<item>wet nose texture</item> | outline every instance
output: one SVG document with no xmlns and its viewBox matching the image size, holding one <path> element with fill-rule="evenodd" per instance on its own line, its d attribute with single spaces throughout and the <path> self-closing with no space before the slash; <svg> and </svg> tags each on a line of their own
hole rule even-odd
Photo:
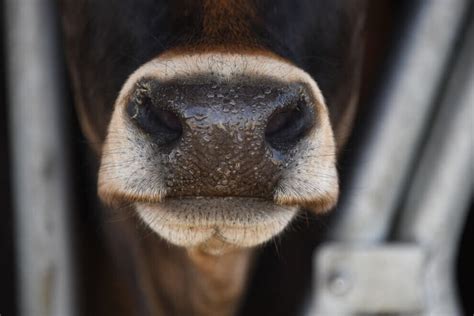
<svg viewBox="0 0 474 316">
<path fill-rule="evenodd" d="M 138 127 L 147 134 L 155 149 L 163 176 L 169 197 L 190 196 L 238 196 L 271 198 L 282 171 L 289 163 L 294 155 L 296 146 L 314 125 L 315 118 L 314 107 L 309 104 L 309 98 L 303 86 L 299 84 L 265 83 L 251 83 L 233 84 L 211 83 L 201 84 L 181 82 L 163 83 L 145 79 L 139 83 L 127 107 L 127 114 Z"/>
</svg>

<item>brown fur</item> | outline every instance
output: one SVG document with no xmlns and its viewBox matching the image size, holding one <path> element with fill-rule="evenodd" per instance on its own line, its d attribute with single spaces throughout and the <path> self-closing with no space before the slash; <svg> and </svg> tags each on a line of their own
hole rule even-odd
<svg viewBox="0 0 474 316">
<path fill-rule="evenodd" d="M 250 28 L 249 21 L 255 20 L 255 14 L 251 2 L 247 0 L 237 0 L 233 1 L 227 0 L 203 0 L 203 39 L 216 43 L 231 42 L 248 42 L 252 41 L 251 37 L 252 33 Z"/>
<path fill-rule="evenodd" d="M 129 258 L 126 265 L 118 264 L 119 274 L 118 283 L 127 285 L 120 290 L 126 292 L 122 294 L 130 300 L 114 300 L 105 314 L 125 315 L 234 315 L 247 283 L 248 271 L 254 254 L 253 250 L 233 250 L 223 255 L 215 256 L 207 254 L 204 249 L 189 249 L 179 248 L 168 244 L 151 232 L 135 228 L 140 225 L 135 216 L 126 220 L 107 224 L 108 237 L 114 246 L 112 250 L 112 258 L 119 260 L 124 257 Z M 104 272 L 110 275 L 114 263 Z"/>
</svg>

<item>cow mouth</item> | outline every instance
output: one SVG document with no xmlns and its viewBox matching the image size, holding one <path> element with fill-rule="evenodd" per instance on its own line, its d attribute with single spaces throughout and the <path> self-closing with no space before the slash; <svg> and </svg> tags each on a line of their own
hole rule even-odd
<svg viewBox="0 0 474 316">
<path fill-rule="evenodd" d="M 277 205 L 273 201 L 259 198 L 231 197 L 184 197 L 182 198 L 167 198 L 158 203 L 147 203 L 139 202 L 135 204 L 139 216 L 150 228 L 170 243 L 189 248 L 200 247 L 216 253 L 228 249 L 251 247 L 264 243 L 285 229 L 298 211 L 298 206 L 289 206 Z"/>
</svg>

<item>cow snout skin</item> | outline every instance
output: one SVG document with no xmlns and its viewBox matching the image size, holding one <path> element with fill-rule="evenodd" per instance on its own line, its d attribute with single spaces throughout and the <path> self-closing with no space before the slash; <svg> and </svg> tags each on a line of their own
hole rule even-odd
<svg viewBox="0 0 474 316">
<path fill-rule="evenodd" d="M 315 111 L 305 86 L 299 83 L 285 84 L 272 81 L 255 83 L 243 80 L 235 83 L 199 82 L 161 82 L 151 79 L 141 79 L 136 85 L 126 107 L 127 118 L 133 126 L 146 136 L 147 141 L 153 143 L 156 153 L 161 156 L 161 162 L 165 177 L 164 182 L 169 197 L 200 196 L 227 197 L 252 197 L 272 199 L 275 188 L 286 165 L 291 161 L 295 147 L 309 132 L 315 125 Z"/>
</svg>

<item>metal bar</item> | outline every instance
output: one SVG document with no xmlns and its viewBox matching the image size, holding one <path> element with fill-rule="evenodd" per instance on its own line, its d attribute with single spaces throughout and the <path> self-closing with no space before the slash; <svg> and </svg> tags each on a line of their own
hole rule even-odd
<svg viewBox="0 0 474 316">
<path fill-rule="evenodd" d="M 341 241 L 371 243 L 383 240 L 387 234 L 410 169 L 415 157 L 438 90 L 467 6 L 467 0 L 439 1 L 421 1 L 417 14 L 416 14 L 402 35 L 404 43 L 395 59 L 391 72 L 373 113 L 372 125 L 366 141 L 352 161 L 354 173 L 347 183 L 347 189 L 339 204 L 340 217 L 334 227 L 331 239 Z"/>
<path fill-rule="evenodd" d="M 402 210 L 402 216 L 397 232 L 397 237 L 405 241 L 414 242 L 423 247 L 429 255 L 425 268 L 425 285 L 427 297 L 426 315 L 462 315 L 457 305 L 456 288 L 454 284 L 455 264 L 459 241 L 473 192 L 474 171 L 473 167 L 474 155 L 473 135 L 474 111 L 474 24 L 471 20 L 471 28 L 465 36 L 466 42 L 456 62 L 454 72 L 448 83 L 447 91 L 441 102 L 441 108 L 434 122 L 434 126 L 429 138 L 410 187 L 407 201 Z"/>
<path fill-rule="evenodd" d="M 406 244 L 368 245 L 357 246 L 336 242 L 325 244 L 318 252 L 315 277 L 319 282 L 315 283 L 316 298 L 306 315 L 396 315 L 400 314 L 409 315 L 423 311 L 424 305 L 423 273 L 426 256 L 422 248 L 415 245 Z"/>
<path fill-rule="evenodd" d="M 19 311 L 21 315 L 55 315 L 59 316 L 74 315 L 74 286 L 72 269 L 69 212 L 68 157 L 65 147 L 65 125 L 63 112 L 65 104 L 62 94 L 62 87 L 59 74 L 60 67 L 56 39 L 57 31 L 55 23 L 54 2 L 45 0 L 6 0 L 5 3 L 8 94 L 12 160 L 12 173 L 14 196 L 18 269 Z"/>
<path fill-rule="evenodd" d="M 388 243 L 377 245 L 358 245 L 342 242 L 325 243 L 319 250 L 316 259 L 316 295 L 307 315 L 332 315 L 375 314 L 379 313 L 419 315 L 462 315 L 458 306 L 454 280 L 455 260 L 458 244 L 473 192 L 474 172 L 472 162 L 474 158 L 473 126 L 474 120 L 474 43 L 474 22 L 470 33 L 465 36 L 468 42 L 462 51 L 453 74 L 449 80 L 447 89 L 423 150 L 415 172 L 396 232 L 397 243 Z"/>
<path fill-rule="evenodd" d="M 448 176 L 455 177 L 470 170 L 468 162 L 472 162 L 472 139 L 468 139 L 469 119 L 472 125 L 472 110 L 459 106 L 459 112 L 453 115 L 447 107 L 440 116 L 436 130 L 429 137 L 429 149 L 422 151 L 422 165 L 409 195 L 412 202 L 407 204 L 398 236 L 419 243 L 393 244 L 384 244 L 394 224 L 394 218 L 412 170 L 418 160 L 422 143 L 438 101 L 440 89 L 446 89 L 443 85 L 448 63 L 452 57 L 453 49 L 469 5 L 468 1 L 422 1 L 419 11 L 404 32 L 405 42 L 398 54 L 386 84 L 376 103 L 375 112 L 366 141 L 352 161 L 355 172 L 347 185 L 346 196 L 340 201 L 340 216 L 329 239 L 339 241 L 322 245 L 315 257 L 315 292 L 312 296 L 305 315 L 350 314 L 378 312 L 385 313 L 403 312 L 442 315 L 456 315 L 458 311 L 455 303 L 452 284 L 454 252 L 463 214 L 455 202 L 453 206 L 447 201 L 459 198 L 460 205 L 464 205 L 472 189 L 472 177 L 464 175 L 464 183 Z M 473 93 L 462 89 L 460 84 L 457 93 L 449 91 L 444 100 L 445 104 L 455 99 L 472 105 L 472 98 L 461 94 Z M 393 286 L 405 294 L 410 292 L 418 294 L 397 301 L 402 295 L 371 300 L 382 292 L 392 290 Z M 444 201 L 437 206 L 438 215 L 436 221 L 430 218 L 436 194 Z M 415 260 L 419 269 L 413 269 L 415 265 L 399 269 L 408 260 Z M 448 210 L 456 211 L 452 226 L 446 227 L 446 223 L 451 221 Z M 411 271 L 414 283 L 406 279 L 405 271 Z M 419 268 L 421 257 L 426 267 Z M 368 277 L 375 286 L 366 285 Z M 420 292 L 429 296 L 420 300 Z M 448 127 L 445 117 L 452 117 Z M 389 250 L 400 246 L 398 253 Z M 455 190 L 462 185 L 464 190 Z M 465 84 L 473 84 L 469 79 Z M 436 182 L 444 182 L 439 187 Z M 435 147 L 447 145 L 442 149 Z M 365 263 L 359 264 L 364 257 Z M 466 152 L 471 151 L 470 157 Z"/>
</svg>

